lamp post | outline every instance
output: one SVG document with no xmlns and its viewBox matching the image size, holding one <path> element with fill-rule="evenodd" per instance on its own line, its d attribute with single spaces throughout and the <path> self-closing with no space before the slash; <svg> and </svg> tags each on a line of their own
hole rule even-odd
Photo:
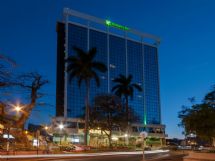
<svg viewBox="0 0 215 161">
<path fill-rule="evenodd" d="M 6 146 L 7 154 L 9 154 L 10 142 L 10 130 L 11 126 L 10 128 L 11 125 L 9 125 L 7 129 L 7 145 Z M 12 106 L 17 113 L 19 113 L 21 111 L 22 107 L 18 105 L 12 105 Z"/>
<path fill-rule="evenodd" d="M 148 133 L 144 131 L 140 133 L 140 135 L 142 139 L 142 143 L 143 155 L 143 161 L 145 160 L 144 149 L 144 140 L 148 135 Z"/>
<path fill-rule="evenodd" d="M 10 137 L 10 127 L 8 127 L 7 130 L 7 147 L 6 145 L 7 152 L 8 156 L 9 155 L 9 151 L 10 139 L 9 141 Z"/>
<path fill-rule="evenodd" d="M 49 148 L 47 136 L 48 131 L 49 127 L 47 125 L 44 127 L 46 134 L 45 133 L 46 146 L 46 151 L 48 155 L 49 152 Z"/>
<path fill-rule="evenodd" d="M 39 152 L 39 137 L 40 131 L 38 129 L 36 132 L 36 137 L 37 143 L 36 141 L 37 145 L 36 144 L 37 147 L 37 156 Z"/>
<path fill-rule="evenodd" d="M 61 144 L 61 133 L 64 128 L 64 125 L 62 123 L 58 126 L 60 130 L 60 146 Z"/>
</svg>

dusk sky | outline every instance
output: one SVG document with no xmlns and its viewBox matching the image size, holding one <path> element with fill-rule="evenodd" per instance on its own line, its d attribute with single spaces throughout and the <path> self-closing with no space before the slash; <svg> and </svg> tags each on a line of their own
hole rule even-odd
<svg viewBox="0 0 215 161">
<path fill-rule="evenodd" d="M 37 107 L 33 112 L 30 122 L 40 124 L 50 122 L 50 117 L 55 115 L 56 65 L 56 22 L 62 19 L 62 12 L 64 7 L 66 7 L 98 17 L 105 19 L 108 18 L 113 21 L 141 31 L 159 36 L 161 40 L 159 51 L 160 81 L 162 117 L 162 123 L 166 125 L 166 132 L 170 138 L 175 137 L 182 138 L 181 129 L 176 125 L 180 122 L 176 115 L 183 105 L 189 105 L 187 98 L 194 96 L 200 101 L 206 92 L 210 90 L 215 83 L 215 8 L 215 0 L 115 0 L 22 0 L 0 0 L 0 53 L 8 56 L 16 61 L 18 65 L 13 72 L 19 72 L 38 71 L 51 81 L 43 90 L 48 95 L 42 100 L 53 105 L 46 107 Z"/>
</svg>

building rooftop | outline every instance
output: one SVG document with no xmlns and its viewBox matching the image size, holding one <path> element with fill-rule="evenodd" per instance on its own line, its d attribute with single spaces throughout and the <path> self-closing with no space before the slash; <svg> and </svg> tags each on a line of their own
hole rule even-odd
<svg viewBox="0 0 215 161">
<path fill-rule="evenodd" d="M 142 40 L 140 41 L 150 40 L 150 42 L 153 41 L 152 44 L 154 44 L 159 45 L 160 41 L 160 38 L 154 35 L 153 35 L 146 33 L 141 32 L 137 30 L 131 28 L 127 26 L 121 25 L 117 23 L 111 21 L 107 19 L 106 20 L 83 13 L 76 11 L 72 9 L 66 8 L 65 7 L 63 12 L 64 16 L 64 21 L 70 23 L 70 22 L 69 18 L 72 17 L 78 18 L 84 20 L 85 20 L 85 24 L 91 28 L 91 24 L 94 23 L 100 25 L 106 26 L 108 32 L 110 28 L 112 28 L 123 31 L 124 36 L 126 36 L 129 34 L 131 34 L 137 36 Z M 79 24 L 81 24 L 79 19 Z M 73 22 L 74 24 L 74 19 Z"/>
</svg>

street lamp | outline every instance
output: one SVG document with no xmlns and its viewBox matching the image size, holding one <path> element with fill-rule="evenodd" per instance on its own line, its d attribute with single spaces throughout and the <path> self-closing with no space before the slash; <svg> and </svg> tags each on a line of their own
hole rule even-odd
<svg viewBox="0 0 215 161">
<path fill-rule="evenodd" d="M 7 129 L 7 137 L 8 135 L 7 140 L 7 145 L 6 146 L 7 152 L 9 155 L 10 141 L 10 136 L 9 138 L 10 134 L 10 125 Z M 12 105 L 11 103 L 11 105 L 18 114 L 21 110 L 22 108 L 22 107 L 18 105 Z"/>
<path fill-rule="evenodd" d="M 28 133 L 28 131 L 26 129 L 25 132 L 26 136 Z"/>
<path fill-rule="evenodd" d="M 47 130 L 48 130 L 48 126 L 45 126 L 44 129 Z"/>
<path fill-rule="evenodd" d="M 58 126 L 61 131 L 64 127 L 64 126 L 65 125 L 61 124 Z"/>
<path fill-rule="evenodd" d="M 58 126 L 61 132 L 64 128 L 64 125 L 61 123 L 62 124 L 58 124 L 60 125 Z M 61 134 L 60 136 L 60 146 L 61 144 Z"/>
<path fill-rule="evenodd" d="M 48 132 L 47 132 L 49 128 L 46 124 L 44 127 L 46 133 L 45 133 L 46 147 L 47 155 L 49 152 L 49 146 L 48 142 L 47 135 Z"/>
<path fill-rule="evenodd" d="M 21 110 L 21 108 L 18 104 L 16 107 L 15 105 L 15 110 L 18 112 L 22 111 Z"/>
</svg>

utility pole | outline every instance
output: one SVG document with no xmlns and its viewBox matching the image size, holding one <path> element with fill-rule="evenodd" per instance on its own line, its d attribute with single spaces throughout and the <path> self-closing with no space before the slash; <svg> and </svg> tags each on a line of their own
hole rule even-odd
<svg viewBox="0 0 215 161">
<path fill-rule="evenodd" d="M 36 133 L 37 145 L 37 156 L 39 152 L 39 132 L 41 131 L 37 130 Z"/>
<path fill-rule="evenodd" d="M 7 146 L 6 147 L 7 151 L 7 155 L 9 155 L 9 149 L 10 139 L 9 141 L 10 137 L 10 127 L 8 127 L 7 130 Z"/>
</svg>

